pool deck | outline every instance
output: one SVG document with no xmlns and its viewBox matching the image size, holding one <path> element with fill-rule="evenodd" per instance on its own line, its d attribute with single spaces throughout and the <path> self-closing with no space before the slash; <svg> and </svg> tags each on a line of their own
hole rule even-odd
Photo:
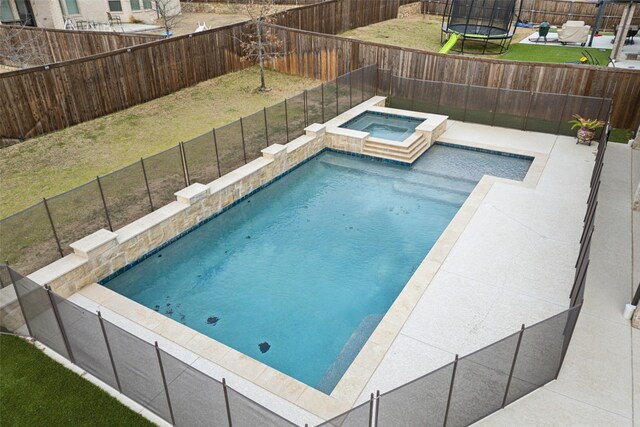
<svg viewBox="0 0 640 427">
<path fill-rule="evenodd" d="M 382 350 L 365 372 L 353 372 L 366 387 L 348 391 L 354 396 L 352 401 L 341 402 L 348 407 L 367 399 L 371 392 L 390 390 L 452 361 L 456 353 L 462 356 L 519 330 L 521 324 L 532 324 L 567 309 L 591 174 L 596 146 L 576 146 L 574 138 L 449 121 L 448 129 L 438 140 L 513 152 L 538 153 L 537 158 L 545 160 L 537 163 L 523 184 L 484 177 L 470 198 L 473 210 L 461 210 L 450 226 L 451 233 L 443 233 L 443 250 L 434 249 L 428 256 L 440 261 L 427 265 L 428 275 L 413 277 L 419 284 L 410 295 L 413 300 L 397 334 L 385 337 L 392 345 Z M 563 396 L 568 400 L 567 407 L 590 421 L 589 411 L 579 409 L 583 405 L 612 416 L 609 426 L 630 418 L 631 392 L 624 398 L 617 398 L 616 389 L 631 389 L 630 362 L 631 332 L 627 331 L 625 339 L 607 337 L 610 331 L 622 334 L 622 328 L 630 329 L 620 315 L 624 302 L 630 299 L 628 282 L 626 292 L 605 291 L 591 283 L 607 274 L 624 274 L 621 268 L 603 265 L 600 276 L 592 271 L 587 288 L 586 303 L 560 379 L 481 422 L 493 425 L 523 425 L 522 418 L 536 424 L 531 412 L 554 421 L 553 414 L 536 408 L 546 404 L 539 396 L 553 399 L 557 407 Z M 326 417 L 314 415 L 301 407 L 302 395 L 294 401 L 272 393 L 268 389 L 293 387 L 283 375 L 268 380 L 261 374 L 238 376 L 210 360 L 182 348 L 184 342 L 197 340 L 196 333 L 171 342 L 160 330 L 151 331 L 110 309 L 103 295 L 93 295 L 91 286 L 69 298 L 86 307 L 99 308 L 105 318 L 150 341 L 157 340 L 161 348 L 216 378 L 224 377 L 233 388 L 296 423 L 315 425 Z M 600 249 L 592 248 L 592 259 L 601 253 L 604 260 L 614 263 L 620 259 L 606 246 L 615 240 L 607 233 L 631 233 L 617 224 L 610 224 L 612 231 L 603 226 L 600 236 L 608 234 Z M 616 360 L 593 372 L 585 353 L 591 351 Z M 620 186 L 614 175 L 623 172 L 612 167 L 613 161 L 605 167 L 603 182 L 611 178 L 614 189 Z M 605 202 L 610 186 L 603 183 L 597 221 L 605 217 Z M 610 144 L 607 158 L 619 155 L 624 160 L 623 150 L 631 151 L 628 147 Z M 594 349 L 582 347 L 590 340 L 610 340 Z M 143 315 L 132 301 L 130 307 L 118 309 Z M 315 394 L 310 392 L 306 408 L 314 406 Z M 636 350 L 640 354 L 638 331 L 634 331 Z M 624 208 L 612 203 L 607 208 L 623 212 Z M 585 330 L 599 331 L 593 336 L 585 337 Z M 584 377 L 591 375 L 590 382 L 584 384 Z M 210 347 L 211 339 L 201 345 Z M 636 214 L 636 232 L 640 225 Z M 611 319 L 598 322 L 605 315 Z M 618 192 L 610 195 L 618 200 Z"/>
<path fill-rule="evenodd" d="M 629 303 L 640 278 L 640 211 L 631 211 L 632 194 L 640 181 L 640 150 L 632 150 L 626 145 L 610 143 L 606 153 L 592 243 L 590 270 L 586 285 L 585 302 L 562 370 L 558 379 L 500 411 L 480 421 L 478 426 L 640 426 L 640 330 L 631 328 L 629 322 L 621 317 L 624 304 Z"/>
<path fill-rule="evenodd" d="M 515 149 L 548 154 L 548 160 L 537 185 L 532 188 L 518 184 L 496 183 L 489 190 L 437 272 L 366 387 L 359 401 L 365 400 L 372 390 L 388 391 L 454 360 L 456 354 L 463 356 L 518 331 L 523 323 L 529 325 L 543 320 L 568 308 L 574 270 L 594 156 L 594 147 L 576 145 L 574 138 L 490 127 L 452 121 L 440 141 L 483 143 L 508 151 Z"/>
</svg>

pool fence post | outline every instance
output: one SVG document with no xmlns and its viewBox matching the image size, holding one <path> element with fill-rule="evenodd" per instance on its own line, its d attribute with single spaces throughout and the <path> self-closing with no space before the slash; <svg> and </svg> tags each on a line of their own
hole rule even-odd
<svg viewBox="0 0 640 427">
<path fill-rule="evenodd" d="M 349 104 L 351 109 L 353 107 L 352 92 L 352 79 L 353 71 L 350 71 L 348 75 L 349 77 L 349 89 L 350 102 Z"/>
<path fill-rule="evenodd" d="M 307 94 L 307 90 L 304 90 L 303 95 L 304 105 L 304 109 L 305 127 L 309 126 L 308 125 L 308 113 Z"/>
<path fill-rule="evenodd" d="M 101 185 L 100 177 L 98 176 L 97 175 L 96 179 L 101 197 L 102 203 L 104 208 L 107 221 L 109 228 L 110 231 L 113 231 L 113 229 L 108 210 L 102 186 Z"/>
<path fill-rule="evenodd" d="M 152 199 L 149 184 L 143 157 L 142 159 L 141 157 L 140 161 L 142 169 L 148 196 L 149 201 L 152 212 L 153 211 L 155 210 Z"/>
<path fill-rule="evenodd" d="M 365 101 L 365 89 L 364 91 L 365 83 L 365 69 L 364 67 L 360 69 L 361 71 L 360 81 L 361 85 L 360 90 L 361 88 L 361 103 Z"/>
<path fill-rule="evenodd" d="M 223 378 L 222 381 L 223 390 L 227 415 L 227 418 L 229 427 L 232 427 L 232 421 L 230 411 L 230 407 L 229 403 L 228 392 L 225 378 Z"/>
<path fill-rule="evenodd" d="M 411 79 L 410 82 L 410 87 L 409 94 L 411 101 L 411 109 L 412 111 L 416 111 L 415 108 L 415 94 L 414 83 L 418 81 L 414 79 Z"/>
<path fill-rule="evenodd" d="M 185 182 L 185 187 L 191 185 L 188 167 L 187 163 L 186 154 L 184 148 L 184 142 L 181 141 L 179 144 L 179 150 L 180 152 L 183 171 Z"/>
<path fill-rule="evenodd" d="M 266 143 L 265 147 L 267 147 L 269 146 L 268 123 L 266 109 L 266 107 L 263 107 L 264 124 L 265 128 L 265 135 Z"/>
<path fill-rule="evenodd" d="M 563 105 L 561 111 L 558 122 L 558 126 L 556 130 L 556 134 L 559 134 L 561 128 L 564 115 L 565 108 L 568 101 L 569 93 L 565 94 Z"/>
<path fill-rule="evenodd" d="M 494 126 L 496 113 L 499 101 L 501 89 L 497 88 L 496 89 L 497 93 L 496 94 L 496 99 L 493 108 L 491 124 L 491 126 Z"/>
<path fill-rule="evenodd" d="M 57 322 L 69 357 L 69 360 L 75 365 L 75 359 L 73 355 L 69 341 L 59 312 L 54 298 L 53 293 L 49 285 L 45 284 L 44 286 L 46 290 Z"/>
<path fill-rule="evenodd" d="M 287 99 L 284 100 L 285 111 L 285 115 L 286 133 L 286 138 L 287 144 L 289 141 L 289 131 L 288 112 L 288 108 Z"/>
<path fill-rule="evenodd" d="M 375 81 L 374 92 L 374 96 L 376 96 L 378 95 L 379 79 L 379 68 L 376 63 L 376 72 Z"/>
<path fill-rule="evenodd" d="M 505 389 L 505 391 L 502 403 L 501 408 L 505 408 L 508 397 L 510 386 L 515 368 L 520 347 L 523 335 L 525 328 L 525 324 L 521 324 L 521 329 L 519 333 L 516 348 L 514 354 L 508 379 Z"/>
<path fill-rule="evenodd" d="M 162 361 L 159 347 L 157 341 L 155 341 L 155 347 L 162 380 L 165 393 L 168 405 L 172 425 L 174 426 L 176 425 L 174 415 L 172 408 L 169 392 L 167 384 L 164 370 Z"/>
<path fill-rule="evenodd" d="M 324 97 L 324 83 L 321 83 L 321 99 L 322 109 L 321 107 L 322 113 L 322 123 L 326 122 L 325 121 L 325 116 Z"/>
<path fill-rule="evenodd" d="M 450 408 L 451 400 L 456 373 L 459 357 L 456 353 L 455 357 L 452 373 L 449 391 L 448 393 L 448 397 L 445 414 L 444 419 L 443 427 L 446 427 Z"/>
<path fill-rule="evenodd" d="M 339 98 L 338 81 L 338 77 L 336 77 L 335 82 L 335 86 L 336 104 L 336 116 L 340 115 L 339 114 Z"/>
<path fill-rule="evenodd" d="M 35 338 L 33 334 L 23 305 L 21 297 L 18 291 L 18 286 L 16 281 L 13 276 L 13 270 L 9 266 L 8 261 L 5 261 L 5 266 L 9 274 L 10 280 L 14 287 L 15 295 L 16 293 L 16 298 L 21 309 L 26 326 L 30 336 Z"/>
<path fill-rule="evenodd" d="M 368 422 L 369 427 L 374 427 L 373 423 L 373 419 L 374 407 L 373 409 L 374 403 L 374 393 L 371 393 L 370 395 L 369 406 L 369 424 Z"/>
<path fill-rule="evenodd" d="M 378 390 L 376 391 L 375 402 L 375 410 L 374 427 L 377 427 L 378 423 L 379 413 L 379 405 L 380 391 Z"/>
<path fill-rule="evenodd" d="M 534 93 L 533 88 L 530 92 L 529 103 L 528 101 L 527 111 L 524 119 L 523 124 L 522 130 L 526 130 L 530 113 L 534 95 Z"/>
<path fill-rule="evenodd" d="M 243 153 L 244 163 L 247 164 L 247 158 L 245 144 L 245 136 L 244 131 L 243 120 L 241 116 L 239 120 L 240 124 L 241 134 L 242 141 Z"/>
<path fill-rule="evenodd" d="M 581 300 L 577 306 L 577 308 L 575 304 L 567 310 L 567 321 L 565 327 L 563 331 L 564 339 L 563 346 L 559 363 L 555 379 L 557 379 L 559 375 L 561 369 L 563 365 L 574 330 L 581 311 L 583 300 Z"/>
<path fill-rule="evenodd" d="M 49 220 L 59 253 L 61 258 L 65 256 L 64 255 L 56 229 L 50 212 L 46 198 L 43 198 L 43 201 L 46 212 Z"/>
<path fill-rule="evenodd" d="M 442 80 L 440 83 L 440 89 L 438 99 L 437 110 L 436 110 L 439 115 L 440 113 L 440 109 L 442 100 L 442 96 L 445 83 Z"/>
<path fill-rule="evenodd" d="M 121 385 L 117 371 L 112 352 L 104 324 L 104 321 L 99 310 L 98 309 L 97 314 L 107 350 L 112 368 L 114 373 L 114 377 L 117 385 L 118 391 L 122 393 Z"/>
<path fill-rule="evenodd" d="M 470 84 L 469 82 L 466 86 L 464 102 L 463 118 L 462 121 L 466 123 L 466 119 L 468 106 L 469 98 Z"/>
<path fill-rule="evenodd" d="M 221 170 L 219 154 L 216 133 L 216 131 L 214 127 L 212 131 L 213 132 L 214 148 L 215 148 L 216 158 L 217 167 L 218 173 L 218 177 L 221 177 Z"/>
</svg>

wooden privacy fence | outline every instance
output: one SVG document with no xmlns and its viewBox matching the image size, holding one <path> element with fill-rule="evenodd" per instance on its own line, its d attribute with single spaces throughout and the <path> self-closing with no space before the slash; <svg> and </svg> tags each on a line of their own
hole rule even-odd
<svg viewBox="0 0 640 427">
<path fill-rule="evenodd" d="M 640 120 L 640 73 L 636 70 L 614 69 L 594 66 L 506 61 L 489 58 L 472 58 L 456 55 L 446 55 L 419 50 L 360 41 L 343 37 L 321 34 L 281 27 L 276 27 L 275 32 L 287 50 L 284 55 L 273 60 L 270 65 L 279 71 L 324 80 L 332 79 L 353 69 L 374 64 L 381 68 L 388 69 L 396 76 L 417 79 L 497 88 L 561 94 L 568 94 L 613 99 L 612 123 L 617 127 L 636 129 Z"/>
<path fill-rule="evenodd" d="M 241 62 L 240 38 L 243 24 L 237 24 L 207 31 L 144 44 L 111 52 L 36 68 L 14 71 L 0 75 L 0 138 L 24 138 L 57 130 L 145 102 L 214 77 L 242 69 L 251 64 Z"/>
<path fill-rule="evenodd" d="M 547 21 L 554 25 L 561 25 L 568 20 L 582 20 L 588 25 L 594 26 L 595 18 L 598 9 L 595 3 L 576 1 L 550 0 L 522 0 L 522 9 L 520 15 L 521 20 L 537 24 L 543 21 Z M 623 12 L 627 5 L 623 3 L 612 4 L 611 2 L 604 5 L 605 9 L 604 15 L 601 24 L 601 28 L 612 31 L 619 23 Z M 446 0 L 422 0 L 423 5 L 422 9 L 423 13 L 442 15 L 445 9 Z M 632 24 L 636 25 L 640 24 L 640 10 L 637 10 L 633 17 Z"/>
<path fill-rule="evenodd" d="M 61 129 L 142 103 L 209 79 L 248 67 L 250 63 L 241 61 L 241 39 L 247 23 L 240 23 L 206 31 L 143 44 L 96 55 L 53 64 L 45 66 L 0 74 L 0 138 L 23 139 Z M 321 32 L 331 33 L 396 17 L 399 0 L 332 0 L 323 3 L 296 8 L 276 15 L 276 22 Z M 64 47 L 62 34 L 56 46 Z M 92 41 L 89 46 L 100 45 L 98 41 Z M 111 39 L 105 34 L 104 43 Z M 74 32 L 67 37 L 77 37 Z"/>
<path fill-rule="evenodd" d="M 324 2 L 325 0 L 274 0 L 274 4 L 291 5 L 306 5 Z M 230 4 L 246 4 L 249 0 L 187 0 L 186 3 L 207 3 Z"/>
<path fill-rule="evenodd" d="M 398 17 L 399 0 L 329 0 L 323 2 L 290 10 L 276 14 L 275 24 L 287 27 L 328 34 L 337 34 L 351 29 L 369 25 Z"/>
<path fill-rule="evenodd" d="M 632 70 L 617 70 L 580 65 L 529 63 L 446 55 L 337 37 L 331 33 L 396 17 L 400 0 L 331 0 L 322 3 L 299 7 L 276 15 L 276 22 L 287 26 L 276 26 L 276 32 L 283 41 L 284 56 L 272 63 L 275 69 L 292 74 L 328 80 L 362 66 L 373 65 L 389 69 L 397 76 L 487 87 L 612 98 L 614 103 L 612 122 L 619 127 L 636 128 L 640 111 L 640 73 Z M 121 110 L 218 76 L 244 68 L 251 64 L 241 61 L 240 40 L 245 32 L 245 22 L 198 33 L 156 41 L 110 52 L 34 68 L 0 74 L 0 138 L 21 139 L 57 130 Z"/>
<path fill-rule="evenodd" d="M 133 46 L 161 39 L 164 37 L 157 35 L 127 34 L 112 32 L 84 31 L 74 31 L 0 25 L 0 40 L 4 41 L 0 45 L 0 64 L 12 66 L 9 59 L 8 51 L 15 49 L 19 45 L 26 46 L 38 50 L 39 61 L 36 65 L 41 65 L 71 60 Z"/>
</svg>

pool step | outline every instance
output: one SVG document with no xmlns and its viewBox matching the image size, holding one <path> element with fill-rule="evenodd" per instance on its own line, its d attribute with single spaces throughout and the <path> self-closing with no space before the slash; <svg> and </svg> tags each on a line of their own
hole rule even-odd
<svg viewBox="0 0 640 427">
<path fill-rule="evenodd" d="M 416 160 L 429 148 L 430 144 L 423 134 L 407 147 L 402 147 L 397 145 L 374 141 L 366 140 L 363 149 L 363 154 L 378 157 L 395 160 L 411 164 Z"/>
</svg>

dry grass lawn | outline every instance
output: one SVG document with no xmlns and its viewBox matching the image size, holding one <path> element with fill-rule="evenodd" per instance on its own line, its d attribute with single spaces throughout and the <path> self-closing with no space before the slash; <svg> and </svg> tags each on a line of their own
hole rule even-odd
<svg viewBox="0 0 640 427">
<path fill-rule="evenodd" d="M 182 35 L 191 33 L 197 28 L 198 24 L 204 22 L 209 29 L 230 25 L 248 20 L 249 16 L 247 12 L 246 5 L 240 4 L 221 4 L 217 3 L 212 5 L 204 4 L 197 5 L 212 11 L 208 12 L 183 12 L 178 19 L 172 31 L 174 35 Z M 297 6 L 291 5 L 275 5 L 274 10 L 278 12 L 292 8 Z M 161 30 L 159 31 L 149 32 L 149 34 L 161 34 L 165 31 Z M 157 25 L 162 25 L 158 20 Z"/>
<path fill-rule="evenodd" d="M 440 40 L 442 18 L 438 16 L 426 15 L 417 15 L 401 19 L 394 19 L 355 29 L 341 34 L 343 36 L 371 42 L 381 43 L 436 52 L 441 49 Z M 519 27 L 511 43 L 514 44 L 529 36 L 536 30 Z M 471 56 L 466 53 L 465 56 Z M 465 45 L 465 53 L 467 46 Z"/>
<path fill-rule="evenodd" d="M 267 84 L 273 89 L 265 94 L 256 92 L 259 82 L 258 68 L 255 67 L 206 81 L 195 86 L 119 112 L 52 133 L 0 150 L 0 217 L 4 217 L 38 202 L 44 197 L 50 197 L 73 188 L 95 178 L 173 146 L 182 141 L 186 141 L 220 126 L 279 102 L 308 88 L 316 86 L 321 82 L 270 71 L 267 74 Z"/>
</svg>

